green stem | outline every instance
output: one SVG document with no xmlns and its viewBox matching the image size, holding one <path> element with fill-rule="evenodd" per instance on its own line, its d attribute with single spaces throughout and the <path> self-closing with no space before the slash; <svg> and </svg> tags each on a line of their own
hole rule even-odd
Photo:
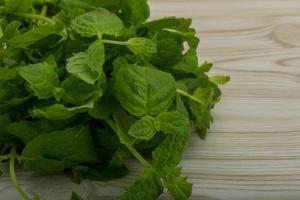
<svg viewBox="0 0 300 200">
<path fill-rule="evenodd" d="M 146 160 L 145 160 L 141 154 L 131 145 L 126 145 L 126 146 L 128 149 L 132 154 L 143 166 L 149 168 L 147 167 L 151 167 L 150 163 Z"/>
<path fill-rule="evenodd" d="M 9 165 L 9 170 L 12 182 L 17 191 L 21 196 L 23 199 L 24 200 L 30 200 L 30 199 L 27 195 L 22 189 L 16 178 L 15 169 L 15 161 L 17 157 L 16 151 L 16 147 L 13 147 L 11 150 Z"/>
<path fill-rule="evenodd" d="M 10 158 L 10 154 L 8 155 L 1 155 L 0 157 L 0 161 L 9 160 Z"/>
<path fill-rule="evenodd" d="M 26 18 L 35 19 L 41 20 L 47 22 L 51 24 L 55 24 L 55 22 L 49 18 L 44 16 L 35 14 L 21 13 L 12 13 L 12 14 L 17 16 Z"/>
<path fill-rule="evenodd" d="M 128 42 L 126 41 L 119 41 L 109 40 L 103 39 L 103 41 L 102 39 L 103 43 L 109 44 L 113 44 L 118 45 L 127 46 L 128 44 Z"/>
<path fill-rule="evenodd" d="M 146 160 L 143 157 L 132 145 L 128 144 L 124 144 L 134 157 L 145 167 L 151 167 L 150 163 Z M 118 132 L 119 131 L 115 124 L 113 120 L 109 118 L 108 118 L 105 120 L 108 124 L 114 131 L 115 133 L 116 131 L 117 135 L 119 135 Z"/>
<path fill-rule="evenodd" d="M 48 15 L 47 14 L 48 9 L 48 5 L 46 4 L 44 4 L 42 8 L 41 14 L 39 15 L 44 16 Z"/>
<path fill-rule="evenodd" d="M 198 103 L 202 104 L 201 100 L 200 102 L 199 100 L 188 93 L 180 89 L 175 90 L 177 91 L 177 93 L 181 94 L 181 95 L 186 97 Z"/>
<path fill-rule="evenodd" d="M 116 126 L 112 119 L 108 118 L 106 118 L 105 121 L 113 130 L 113 131 L 117 133 L 117 131 L 118 131 Z"/>
</svg>

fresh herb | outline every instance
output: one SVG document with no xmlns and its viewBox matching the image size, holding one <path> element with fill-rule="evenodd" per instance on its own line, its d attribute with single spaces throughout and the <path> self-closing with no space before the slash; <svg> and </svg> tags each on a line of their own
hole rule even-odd
<svg viewBox="0 0 300 200">
<path fill-rule="evenodd" d="M 207 130 L 212 121 L 211 110 L 220 99 L 221 92 L 217 84 L 224 84 L 229 81 L 229 77 L 223 76 L 208 77 L 207 73 L 212 68 L 212 64 L 206 62 L 200 66 L 197 56 L 198 39 L 189 19 L 172 17 L 147 22 L 150 14 L 146 0 L 123 0 L 119 1 L 93 0 L 0 0 L 0 162 L 8 162 L 13 185 L 24 200 L 40 199 L 26 194 L 16 179 L 15 168 L 16 160 L 27 170 L 32 170 L 46 175 L 64 171 L 73 175 L 74 182 L 79 183 L 83 180 L 106 181 L 122 177 L 127 174 L 126 159 L 132 155 L 144 166 L 144 170 L 133 185 L 117 198 L 121 200 L 153 200 L 158 198 L 166 188 L 175 200 L 189 199 L 193 187 L 181 173 L 180 162 L 194 124 L 201 138 L 205 138 Z M 71 199 L 83 199 L 74 192 Z"/>
</svg>

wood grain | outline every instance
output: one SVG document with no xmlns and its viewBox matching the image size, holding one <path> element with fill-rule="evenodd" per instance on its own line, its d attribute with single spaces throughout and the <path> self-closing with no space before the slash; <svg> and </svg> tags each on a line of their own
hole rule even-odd
<svg viewBox="0 0 300 200">
<path fill-rule="evenodd" d="M 183 0 L 150 0 L 153 16 L 155 18 L 173 15 L 194 18 L 193 23 L 197 30 L 201 39 L 201 46 L 198 51 L 201 60 L 208 60 L 217 64 L 212 74 L 229 74 L 232 78 L 231 83 L 223 88 L 224 95 L 222 101 L 214 110 L 215 122 L 211 129 L 207 140 L 201 141 L 194 135 L 186 152 L 182 163 L 185 174 L 189 176 L 194 188 L 191 199 L 200 200 L 298 200 L 300 196 L 300 0 L 294 0 Z M 47 200 L 67 200 L 71 190 L 79 191 L 87 200 L 106 199 L 112 199 L 127 185 L 132 182 L 141 169 L 138 163 L 129 160 L 129 165 L 133 173 L 128 177 L 117 182 L 101 183 L 84 182 L 81 186 L 72 185 L 67 177 L 59 175 L 48 177 L 43 177 L 19 171 L 18 175 L 26 189 L 30 192 L 36 191 L 47 197 Z M 0 200 L 18 200 L 18 195 L 14 193 L 7 176 L 0 181 Z M 161 199 L 170 199 L 167 195 Z"/>
</svg>

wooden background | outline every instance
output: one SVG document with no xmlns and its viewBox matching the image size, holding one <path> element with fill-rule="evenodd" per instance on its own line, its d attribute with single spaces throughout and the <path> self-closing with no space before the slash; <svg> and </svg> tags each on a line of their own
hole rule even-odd
<svg viewBox="0 0 300 200">
<path fill-rule="evenodd" d="M 230 75 L 232 79 L 231 83 L 223 88 L 224 95 L 221 102 L 214 111 L 215 123 L 212 127 L 206 141 L 200 141 L 195 134 L 191 140 L 183 162 L 184 171 L 194 185 L 192 200 L 300 200 L 300 0 L 150 0 L 153 18 L 173 15 L 193 18 L 201 40 L 199 55 L 202 60 L 208 59 L 216 64 L 213 73 Z M 85 182 L 80 187 L 71 184 L 68 178 L 63 176 L 42 177 L 22 172 L 17 173 L 24 187 L 30 192 L 37 191 L 48 200 L 67 200 L 72 189 L 80 192 L 86 200 L 107 199 L 113 199 L 122 190 L 111 188 L 127 186 L 140 171 L 139 164 L 134 162 L 130 162 L 130 167 L 134 172 L 128 178 L 106 184 Z M 7 176 L 0 181 L 0 200 L 20 200 L 11 185 Z M 167 195 L 161 199 L 171 199 Z"/>
</svg>

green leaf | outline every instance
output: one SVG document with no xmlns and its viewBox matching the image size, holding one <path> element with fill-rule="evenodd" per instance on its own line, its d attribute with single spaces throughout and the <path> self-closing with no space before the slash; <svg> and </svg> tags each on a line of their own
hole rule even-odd
<svg viewBox="0 0 300 200">
<path fill-rule="evenodd" d="M 3 36 L 3 40 L 6 41 L 7 41 L 12 38 L 16 37 L 20 35 L 20 31 L 18 30 L 22 24 L 20 21 L 17 21 L 15 20 L 7 24 L 4 30 Z"/>
<path fill-rule="evenodd" d="M 230 77 L 228 76 L 213 76 L 209 78 L 211 82 L 212 82 L 219 85 L 223 85 L 229 82 L 230 81 Z"/>
<path fill-rule="evenodd" d="M 207 88 L 199 88 L 195 91 L 193 95 L 199 101 L 203 103 L 199 105 L 199 103 L 192 100 L 189 101 L 191 111 L 195 119 L 195 124 L 198 130 L 199 135 L 202 139 L 206 137 L 207 130 L 210 126 L 211 120 L 212 120 L 210 110 L 212 106 L 212 104 L 214 93 L 213 89 L 209 87 L 205 87 Z"/>
<path fill-rule="evenodd" d="M 146 152 L 151 151 L 149 153 L 153 151 L 165 138 L 167 135 L 165 133 L 161 132 L 157 132 L 153 138 L 152 137 L 149 141 L 143 140 L 144 141 L 140 141 L 136 144 L 134 146 L 137 150 L 141 150 L 142 152 Z"/>
<path fill-rule="evenodd" d="M 96 101 L 93 109 L 89 111 L 89 114 L 93 117 L 97 119 L 105 119 L 109 117 L 115 112 L 119 109 L 120 106 L 113 94 L 113 90 L 110 89 L 111 85 L 108 85 L 108 87 L 105 91 L 103 96 L 97 101 Z"/>
<path fill-rule="evenodd" d="M 44 133 L 46 133 L 40 128 L 40 124 L 36 122 L 22 121 L 18 122 L 12 123 L 7 127 L 8 132 L 13 135 L 19 138 L 26 144 L 36 137 Z"/>
<path fill-rule="evenodd" d="M 35 93 L 33 94 L 41 99 L 46 99 L 52 96 L 53 96 L 53 89 L 57 87 L 59 83 L 57 75 L 53 67 L 50 65 L 46 63 L 38 63 L 36 64 L 28 65 L 20 68 L 18 71 L 19 75 L 28 82 L 30 89 Z"/>
<path fill-rule="evenodd" d="M 142 38 L 141 37 L 137 38 L 132 38 L 128 40 L 128 44 L 127 46 L 137 57 L 142 59 L 143 60 L 150 60 L 151 57 L 156 53 L 157 53 L 156 44 L 151 40 L 146 38 Z"/>
<path fill-rule="evenodd" d="M 197 75 L 198 73 L 199 68 L 198 67 L 198 62 L 197 53 L 195 49 L 191 49 L 184 55 L 183 55 L 181 59 L 171 67 L 175 71 L 183 72 L 185 73 L 189 73 Z"/>
<path fill-rule="evenodd" d="M 169 112 L 164 112 L 158 115 L 156 118 L 158 120 L 160 128 L 160 130 L 167 134 L 175 134 L 183 127 L 189 126 L 189 122 L 187 119 L 189 118 L 184 117 L 181 112 L 175 111 L 171 111 Z"/>
<path fill-rule="evenodd" d="M 24 110 L 24 105 L 29 102 L 32 98 L 29 96 L 25 97 L 19 98 L 12 98 L 2 101 L 1 100 L 0 109 L 0 113 L 11 112 L 20 111 Z"/>
<path fill-rule="evenodd" d="M 88 102 L 87 104 L 79 106 L 73 107 L 65 107 L 64 105 L 60 104 L 55 104 L 48 107 L 39 108 L 35 108 L 29 111 L 30 115 L 34 118 L 43 118 L 53 120 L 63 120 L 71 118 L 76 115 L 80 113 L 84 113 L 93 108 L 93 102 Z"/>
<path fill-rule="evenodd" d="M 192 184 L 191 184 L 187 182 L 187 177 L 182 177 L 181 174 L 181 169 L 175 166 L 169 166 L 171 167 L 166 167 L 163 176 L 163 182 L 172 196 L 173 196 L 175 200 L 188 200 L 191 194 L 192 190 Z"/>
<path fill-rule="evenodd" d="M 133 124 L 130 128 L 128 134 L 138 139 L 145 140 L 147 141 L 154 137 L 155 133 L 160 130 L 159 124 L 156 123 L 155 118 L 154 118 L 150 116 L 145 116 Z"/>
<path fill-rule="evenodd" d="M 189 119 L 189 113 L 186 108 L 186 106 L 182 100 L 182 98 L 178 93 L 176 100 L 176 110 L 182 114 L 182 115 L 188 119 Z"/>
<path fill-rule="evenodd" d="M 121 3 L 121 17 L 127 26 L 135 25 L 134 26 L 141 24 L 147 20 L 149 18 L 150 14 L 150 10 L 146 0 L 122 0 Z"/>
<path fill-rule="evenodd" d="M 70 76 L 63 81 L 59 88 L 56 88 L 56 96 L 63 100 L 64 102 L 79 106 L 82 105 L 86 104 L 88 102 L 95 102 L 103 93 L 100 87 L 98 86 L 89 84 L 73 76 Z"/>
<path fill-rule="evenodd" d="M 104 47 L 104 46 L 101 40 L 98 40 L 92 44 L 91 45 L 86 52 L 81 52 L 76 54 L 72 57 L 68 59 L 68 62 L 66 68 L 67 69 L 69 73 L 82 80 L 90 84 L 94 84 L 102 75 L 103 71 L 103 65 L 105 60 Z"/>
<path fill-rule="evenodd" d="M 83 14 L 88 11 L 92 11 L 92 10 L 96 9 L 96 7 L 84 1 L 80 0 L 60 0 L 58 7 L 66 13 L 69 18 L 73 19 L 78 16 Z"/>
<path fill-rule="evenodd" d="M 213 65 L 212 63 L 208 63 L 207 61 L 203 63 L 199 68 L 200 73 L 203 73 L 208 72 L 212 69 Z"/>
<path fill-rule="evenodd" d="M 123 24 L 121 20 L 115 15 L 103 8 L 97 8 L 96 10 L 86 13 L 77 17 L 72 21 L 71 25 L 71 29 L 77 33 L 84 37 L 89 37 L 98 36 L 101 38 L 103 34 L 112 35 L 116 36 L 119 35 L 123 28 Z"/>
<path fill-rule="evenodd" d="M 182 158 L 183 152 L 186 146 L 186 144 L 191 132 L 191 128 L 189 127 L 183 127 L 175 133 L 171 134 L 170 133 L 154 151 L 153 154 L 153 162 L 154 166 L 158 169 L 162 169 L 165 167 L 163 166 L 172 165 L 178 165 Z"/>
<path fill-rule="evenodd" d="M 18 74 L 16 69 L 15 68 L 11 68 L 3 67 L 4 68 L 0 68 L 0 80 L 8 81 L 11 80 L 18 78 Z"/>
<path fill-rule="evenodd" d="M 4 12 L 6 13 L 23 12 L 29 12 L 33 10 L 33 3 L 37 1 L 35 0 L 21 0 L 23 1 L 15 0 L 6 0 L 5 3 Z"/>
<path fill-rule="evenodd" d="M 124 108 L 130 113 L 136 116 L 142 116 L 149 115 L 154 116 L 160 113 L 169 109 L 174 99 L 176 94 L 175 83 L 174 79 L 171 75 L 156 69 L 152 69 L 147 67 L 142 67 L 133 65 L 125 66 L 119 70 L 116 76 L 116 84 L 115 82 L 116 95 Z"/>
<path fill-rule="evenodd" d="M 32 29 L 20 35 L 15 36 L 8 40 L 8 44 L 10 47 L 17 48 L 25 48 L 36 43 L 41 40 L 47 37 L 47 36 L 54 35 L 54 34 L 59 35 L 63 29 L 63 27 L 60 23 L 52 24 L 48 23 L 50 24 L 44 24 L 40 26 L 35 29 Z"/>
<path fill-rule="evenodd" d="M 190 48 L 195 49 L 197 49 L 198 45 L 200 40 L 199 39 L 196 35 L 196 31 L 195 30 L 191 28 L 192 29 L 188 29 L 188 30 L 183 32 L 183 31 L 176 30 L 172 29 L 163 29 L 165 30 L 175 34 L 182 37 L 185 41 L 189 44 Z"/>
<path fill-rule="evenodd" d="M 140 29 L 146 28 L 148 31 L 152 32 L 156 32 L 163 29 L 170 29 L 182 31 L 188 31 L 192 21 L 191 19 L 182 18 L 170 17 L 166 17 L 168 18 L 164 18 L 155 20 L 145 23 L 140 26 Z"/>
<path fill-rule="evenodd" d="M 183 42 L 181 38 L 181 37 L 166 31 L 160 31 L 153 40 L 155 39 L 155 42 L 157 46 L 157 52 L 152 58 L 151 62 L 152 64 L 160 69 L 165 70 L 169 70 L 171 67 L 173 65 L 181 58 L 183 49 Z"/>
<path fill-rule="evenodd" d="M 140 199 L 147 200 L 153 200 L 158 198 L 163 192 L 163 186 L 159 177 L 153 170 L 154 169 L 146 168 L 144 171 L 133 185 L 127 189 L 125 193 L 118 197 L 119 200 L 142 200 Z"/>
<path fill-rule="evenodd" d="M 191 193 L 192 188 L 190 184 L 186 182 L 186 178 L 180 176 L 180 169 L 176 166 L 178 166 L 182 158 L 183 152 L 186 146 L 189 137 L 191 132 L 191 126 L 189 121 L 189 117 L 182 114 L 182 112 L 187 112 L 182 110 L 182 105 L 180 101 L 177 101 L 177 108 L 179 108 L 179 111 L 170 112 L 166 114 L 162 114 L 160 118 L 161 129 L 166 132 L 170 132 L 159 146 L 154 150 L 153 155 L 153 165 L 155 169 L 159 172 L 163 179 L 164 184 L 173 197 L 177 200 L 187 200 Z M 169 124 L 167 123 L 166 119 L 169 119 Z M 173 120 L 175 120 L 173 124 Z M 177 114 L 174 113 L 177 112 Z"/>
<path fill-rule="evenodd" d="M 59 172 L 77 165 L 87 163 L 93 163 L 97 161 L 98 157 L 94 148 L 89 128 L 85 126 L 81 126 L 68 129 L 47 134 L 43 134 L 35 138 L 30 142 L 27 145 L 24 149 L 22 155 L 25 159 L 23 160 L 25 169 L 35 170 L 36 171 L 45 174 L 49 174 Z"/>
<path fill-rule="evenodd" d="M 177 119 L 176 120 L 180 122 L 180 123 L 185 121 L 186 122 L 181 124 L 183 125 L 174 131 L 172 126 L 171 128 L 165 124 L 161 124 L 161 130 L 165 126 L 167 127 L 165 131 L 170 131 L 171 129 L 172 133 L 168 134 L 164 140 L 161 143 L 153 152 L 153 165 L 156 169 L 161 170 L 166 166 L 174 165 L 178 165 L 182 158 L 183 152 L 186 146 L 187 142 L 188 139 L 191 133 L 191 126 L 189 122 L 189 118 L 186 116 L 181 114 L 181 115 L 177 114 Z"/>
<path fill-rule="evenodd" d="M 134 124 L 135 120 L 135 119 L 122 110 L 120 110 L 120 111 L 114 114 L 113 117 L 115 125 L 116 126 L 114 131 L 115 131 L 119 138 L 121 143 L 125 145 L 131 145 L 135 143 L 137 139 L 128 134 L 129 128 Z"/>
</svg>

